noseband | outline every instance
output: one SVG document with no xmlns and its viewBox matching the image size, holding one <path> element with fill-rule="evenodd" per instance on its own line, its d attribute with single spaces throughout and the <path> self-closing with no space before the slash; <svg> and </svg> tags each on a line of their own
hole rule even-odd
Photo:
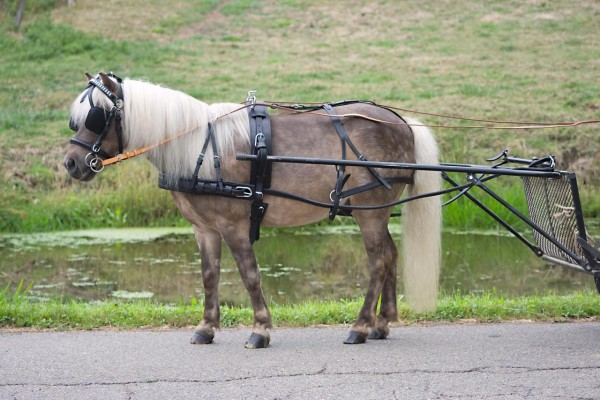
<svg viewBox="0 0 600 400">
<path fill-rule="evenodd" d="M 113 93 L 110 89 L 103 84 L 99 77 L 90 80 L 87 88 L 80 101 L 81 102 L 88 98 L 90 105 L 90 110 L 85 120 L 85 127 L 90 131 L 98 135 L 98 138 L 94 144 L 82 141 L 75 136 L 70 139 L 70 143 L 80 146 L 90 151 L 85 158 L 86 165 L 96 173 L 101 171 L 104 167 L 102 163 L 102 159 L 107 159 L 113 157 L 101 149 L 102 143 L 108 134 L 113 120 L 116 120 L 116 132 L 118 143 L 118 155 L 123 152 L 122 126 L 121 124 L 122 112 L 124 103 L 123 100 L 122 79 L 110 72 L 108 76 L 116 79 L 119 86 L 119 90 L 118 94 Z M 109 110 L 93 105 L 92 91 L 96 88 L 98 89 L 112 101 L 113 107 Z M 79 127 L 71 118 L 69 126 L 72 130 L 77 132 Z"/>
</svg>

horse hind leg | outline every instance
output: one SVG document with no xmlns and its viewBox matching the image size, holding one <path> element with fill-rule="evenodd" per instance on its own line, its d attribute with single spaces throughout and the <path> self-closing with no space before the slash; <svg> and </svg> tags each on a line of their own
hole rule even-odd
<svg viewBox="0 0 600 400">
<path fill-rule="evenodd" d="M 364 343 L 368 337 L 371 330 L 376 327 L 376 307 L 390 271 L 393 275 L 391 264 L 397 257 L 394 246 L 390 246 L 391 237 L 387 228 L 387 216 L 380 218 L 372 214 L 355 213 L 355 216 L 361 229 L 368 258 L 370 277 L 368 288 L 357 320 L 351 329 L 348 337 L 343 343 L 350 344 L 357 344 Z M 386 337 L 387 321 L 397 315 L 395 303 L 395 283 L 393 288 L 390 282 L 385 287 L 383 294 L 380 323 L 377 325 Z M 393 306 L 391 297 L 394 297 Z"/>
<path fill-rule="evenodd" d="M 375 328 L 371 328 L 368 339 L 384 339 L 388 337 L 390 331 L 389 322 L 398 321 L 397 298 L 397 294 L 396 290 L 397 284 L 397 266 L 398 254 L 396 246 L 391 236 L 388 231 L 388 250 L 385 254 L 385 259 L 387 271 L 382 291 L 381 298 L 380 309 Z"/>
</svg>

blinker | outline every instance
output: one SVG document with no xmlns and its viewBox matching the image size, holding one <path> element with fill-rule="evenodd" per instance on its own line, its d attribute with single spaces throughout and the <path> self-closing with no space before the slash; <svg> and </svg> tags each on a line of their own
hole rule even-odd
<svg viewBox="0 0 600 400">
<path fill-rule="evenodd" d="M 85 127 L 92 132 L 100 136 L 104 130 L 106 126 L 106 112 L 103 108 L 97 107 L 92 107 L 88 113 L 85 122 Z M 75 132 L 78 132 L 79 127 L 71 117 L 69 124 L 69 128 Z"/>
<path fill-rule="evenodd" d="M 103 108 L 99 107 L 92 107 L 89 112 L 86 118 L 85 123 L 85 127 L 89 130 L 97 134 L 98 136 L 102 134 L 106 126 L 106 112 Z"/>
</svg>

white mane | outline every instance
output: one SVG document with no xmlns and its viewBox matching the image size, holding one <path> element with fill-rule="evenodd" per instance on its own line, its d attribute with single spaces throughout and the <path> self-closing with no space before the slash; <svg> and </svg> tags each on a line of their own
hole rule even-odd
<svg viewBox="0 0 600 400">
<path fill-rule="evenodd" d="M 123 81 L 124 106 L 122 120 L 124 147 L 124 152 L 159 143 L 164 139 L 189 132 L 148 152 L 147 157 L 159 170 L 175 178 L 190 177 L 194 170 L 198 156 L 202 149 L 207 133 L 208 122 L 214 122 L 217 151 L 221 159 L 234 154 L 234 144 L 240 142 L 249 144 L 249 127 L 247 114 L 244 110 L 222 117 L 230 112 L 240 108 L 240 104 L 230 103 L 223 103 L 208 105 L 184 93 L 145 82 L 127 79 Z M 79 96 L 72 105 L 71 118 L 77 124 L 83 124 L 90 108 L 87 96 L 82 102 Z M 214 178 L 212 143 L 208 146 L 199 177 L 203 179 Z M 93 105 L 109 109 L 113 106 L 111 101 L 98 90 L 93 90 Z"/>
</svg>

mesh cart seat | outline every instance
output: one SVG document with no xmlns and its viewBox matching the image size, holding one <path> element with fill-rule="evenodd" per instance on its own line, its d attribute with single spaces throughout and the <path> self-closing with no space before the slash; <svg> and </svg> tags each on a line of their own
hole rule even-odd
<svg viewBox="0 0 600 400">
<path fill-rule="evenodd" d="M 595 243 L 587 234 L 584 223 L 575 173 L 561 173 L 560 178 L 522 177 L 526 199 L 531 221 L 540 228 L 533 227 L 533 236 L 543 254 L 543 258 L 554 263 L 591 273 L 597 276 L 600 271 L 598 261 L 599 253 Z"/>
</svg>

